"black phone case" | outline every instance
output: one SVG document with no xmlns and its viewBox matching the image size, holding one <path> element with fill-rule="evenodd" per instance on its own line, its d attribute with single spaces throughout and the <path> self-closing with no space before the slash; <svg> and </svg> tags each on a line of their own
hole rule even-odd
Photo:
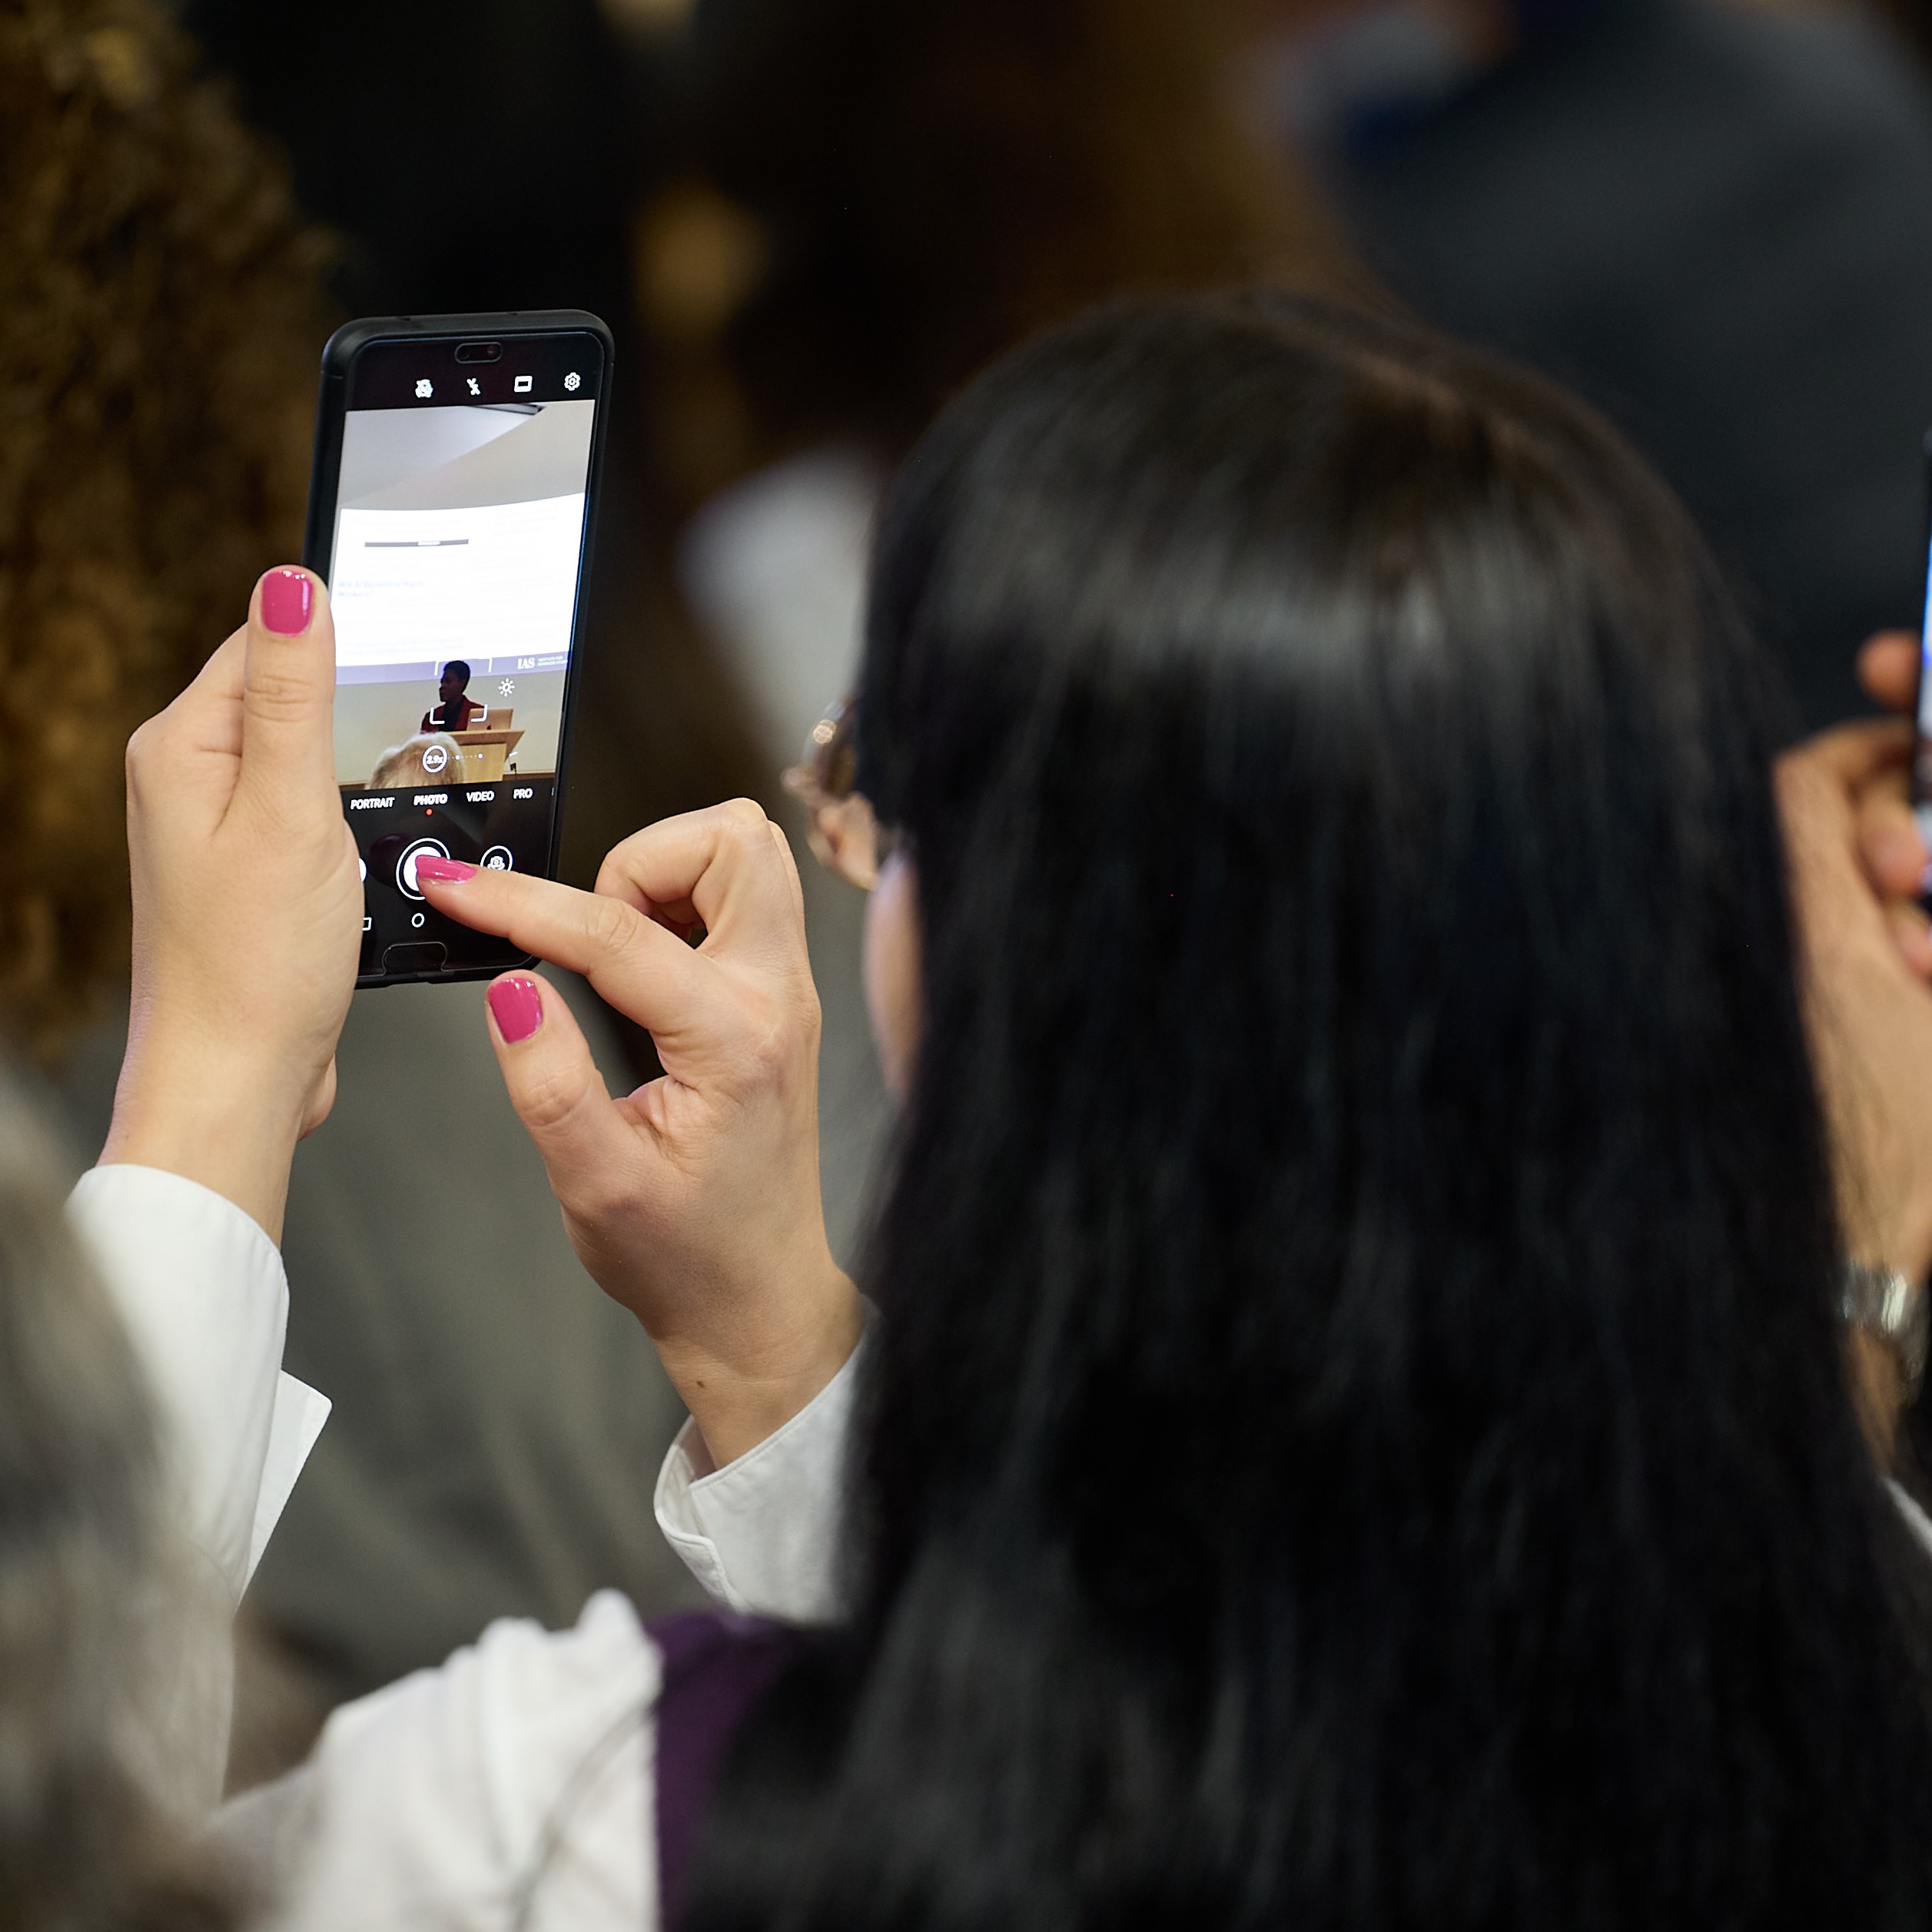
<svg viewBox="0 0 1932 1932">
<path fill-rule="evenodd" d="M 334 518 L 350 371 L 362 350 L 378 343 L 589 334 L 598 339 L 604 359 L 586 483 L 586 527 L 559 735 L 555 804 L 542 877 L 555 878 L 580 671 L 580 645 L 596 530 L 615 359 L 613 337 L 606 324 L 591 312 L 568 310 L 363 319 L 344 324 L 324 347 L 303 556 L 304 566 L 328 583 L 333 560 Z M 535 961 L 507 946 L 500 962 L 417 972 L 358 975 L 358 989 L 407 984 L 450 984 L 491 978 Z"/>
</svg>

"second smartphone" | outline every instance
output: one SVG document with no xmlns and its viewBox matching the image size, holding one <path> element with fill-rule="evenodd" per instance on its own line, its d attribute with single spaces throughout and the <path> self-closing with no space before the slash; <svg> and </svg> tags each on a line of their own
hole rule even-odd
<svg viewBox="0 0 1932 1932">
<path fill-rule="evenodd" d="M 443 919 L 419 891 L 414 863 L 426 853 L 552 877 L 612 360 L 609 330 L 588 312 L 556 311 L 355 321 L 337 332 L 325 348 L 304 563 L 329 586 L 337 636 L 336 776 L 362 865 L 365 897 L 359 986 L 483 978 L 527 961 L 513 945 Z"/>
</svg>

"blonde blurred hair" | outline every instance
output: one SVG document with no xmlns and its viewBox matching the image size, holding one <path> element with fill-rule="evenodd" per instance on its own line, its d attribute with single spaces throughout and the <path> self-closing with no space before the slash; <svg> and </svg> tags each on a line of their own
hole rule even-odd
<svg viewBox="0 0 1932 1932">
<path fill-rule="evenodd" d="M 445 786 L 461 782 L 464 777 L 464 754 L 455 739 L 446 733 L 420 734 L 383 753 L 371 775 L 368 788 L 375 791 L 403 788 L 419 785 Z M 441 747 L 446 754 L 446 762 L 432 773 L 424 764 L 425 754 L 433 746 Z"/>
</svg>

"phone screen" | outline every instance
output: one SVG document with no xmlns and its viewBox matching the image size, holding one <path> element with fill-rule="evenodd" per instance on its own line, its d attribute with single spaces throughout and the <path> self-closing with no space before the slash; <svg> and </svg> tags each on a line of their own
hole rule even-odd
<svg viewBox="0 0 1932 1932">
<path fill-rule="evenodd" d="M 337 633 L 336 774 L 364 870 L 363 978 L 491 969 L 520 957 L 503 941 L 473 933 L 439 916 L 417 888 L 415 861 L 430 852 L 490 868 L 547 873 L 551 864 L 602 391 L 604 351 L 595 336 L 569 334 L 463 344 L 457 341 L 377 342 L 363 349 L 348 371 L 327 575 Z"/>
</svg>

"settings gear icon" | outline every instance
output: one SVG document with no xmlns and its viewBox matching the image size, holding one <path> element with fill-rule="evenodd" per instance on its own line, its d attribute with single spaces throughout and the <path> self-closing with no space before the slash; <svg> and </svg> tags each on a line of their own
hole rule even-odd
<svg viewBox="0 0 1932 1932">
<path fill-rule="evenodd" d="M 500 696 L 508 698 L 514 695 L 516 686 L 513 679 L 504 678 L 500 681 L 498 689 Z"/>
</svg>

